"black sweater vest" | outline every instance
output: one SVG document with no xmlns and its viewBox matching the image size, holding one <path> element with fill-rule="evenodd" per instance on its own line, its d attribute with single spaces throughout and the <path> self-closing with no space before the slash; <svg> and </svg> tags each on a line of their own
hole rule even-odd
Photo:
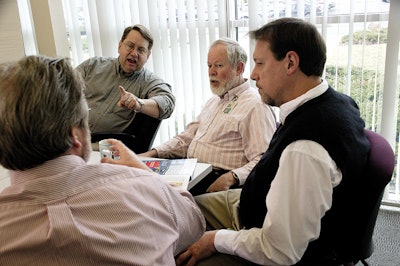
<svg viewBox="0 0 400 266">
<path fill-rule="evenodd" d="M 330 253 L 342 240 L 343 230 L 349 226 L 345 222 L 348 216 L 356 212 L 355 208 L 363 208 L 350 203 L 361 192 L 356 188 L 360 181 L 362 170 L 365 165 L 369 149 L 369 143 L 364 132 L 364 122 L 361 118 L 357 105 L 351 98 L 334 90 L 330 87 L 325 93 L 305 103 L 288 115 L 284 124 L 277 129 L 271 141 L 268 149 L 263 155 L 259 162 L 250 173 L 242 189 L 239 213 L 242 224 L 246 229 L 256 227 L 261 228 L 267 211 L 265 199 L 279 166 L 279 161 L 282 152 L 288 145 L 297 140 L 312 140 L 322 145 L 337 164 L 343 175 L 342 181 L 334 190 L 332 207 L 323 218 L 320 237 L 308 246 L 311 250 L 315 245 L 320 253 Z M 336 223 L 337 219 L 343 222 Z"/>
</svg>

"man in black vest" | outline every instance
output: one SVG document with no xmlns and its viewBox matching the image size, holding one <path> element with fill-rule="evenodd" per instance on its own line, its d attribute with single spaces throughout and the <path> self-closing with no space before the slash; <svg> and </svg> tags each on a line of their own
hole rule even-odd
<svg viewBox="0 0 400 266">
<path fill-rule="evenodd" d="M 281 124 L 274 135 L 268 149 L 249 175 L 242 189 L 236 189 L 197 196 L 196 200 L 205 215 L 210 231 L 177 258 L 178 265 L 185 262 L 189 265 L 240 265 L 258 264 L 265 265 L 342 265 L 352 260 L 351 240 L 361 237 L 357 225 L 361 218 L 357 215 L 363 211 L 363 206 L 354 202 L 363 193 L 356 188 L 362 181 L 361 173 L 366 163 L 369 150 L 369 143 L 364 132 L 364 122 L 361 118 L 357 105 L 351 98 L 335 91 L 321 78 L 326 60 L 326 48 L 325 43 L 315 26 L 302 20 L 293 18 L 283 18 L 270 22 L 257 30 L 250 32 L 250 37 L 256 41 L 253 57 L 256 64 L 250 77 L 255 81 L 262 98 L 266 103 L 280 108 Z"/>
</svg>

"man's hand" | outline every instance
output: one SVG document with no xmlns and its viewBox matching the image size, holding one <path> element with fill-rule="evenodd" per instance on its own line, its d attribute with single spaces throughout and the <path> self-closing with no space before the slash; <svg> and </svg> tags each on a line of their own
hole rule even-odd
<svg viewBox="0 0 400 266">
<path fill-rule="evenodd" d="M 114 156 L 119 157 L 119 159 L 105 158 L 101 158 L 101 163 L 106 163 L 124 165 L 132 167 L 139 168 L 146 170 L 153 171 L 145 165 L 134 152 L 125 146 L 121 141 L 114 139 L 107 139 L 107 140 L 111 145 L 109 148 L 111 152 L 112 152 Z"/>
<path fill-rule="evenodd" d="M 214 242 L 216 231 L 207 231 L 198 241 L 193 244 L 185 251 L 178 256 L 176 260 L 176 265 L 181 265 L 192 266 L 196 264 L 197 262 L 210 256 L 217 252 L 214 246 Z M 188 262 L 185 264 L 183 263 Z"/>
<path fill-rule="evenodd" d="M 130 109 L 137 110 L 141 109 L 140 108 L 140 106 L 136 99 L 138 99 L 132 93 L 128 92 L 121 86 L 119 86 L 120 96 L 121 97 L 118 103 L 116 104 L 120 107 L 126 107 Z"/>
<path fill-rule="evenodd" d="M 219 177 L 210 185 L 206 191 L 207 192 L 214 192 L 223 191 L 227 190 L 236 184 L 236 181 L 234 177 L 233 176 L 232 172 L 227 172 Z"/>
<path fill-rule="evenodd" d="M 144 157 L 151 157 L 156 158 L 158 157 L 158 153 L 157 150 L 153 149 L 149 150 L 149 151 L 138 154 L 139 156 Z"/>
</svg>

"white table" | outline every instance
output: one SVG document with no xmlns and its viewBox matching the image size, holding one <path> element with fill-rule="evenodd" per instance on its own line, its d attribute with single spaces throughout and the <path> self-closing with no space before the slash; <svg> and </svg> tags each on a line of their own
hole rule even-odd
<svg viewBox="0 0 400 266">
<path fill-rule="evenodd" d="M 199 182 L 212 171 L 212 168 L 210 164 L 202 163 L 197 163 L 193 176 L 191 180 L 188 185 L 188 190 L 190 189 Z M 9 175 L 8 170 L 0 166 L 0 191 L 4 189 L 6 187 L 10 185 Z M 90 164 L 95 164 L 100 162 L 100 156 L 99 152 L 95 151 L 93 151 L 88 162 Z"/>
</svg>

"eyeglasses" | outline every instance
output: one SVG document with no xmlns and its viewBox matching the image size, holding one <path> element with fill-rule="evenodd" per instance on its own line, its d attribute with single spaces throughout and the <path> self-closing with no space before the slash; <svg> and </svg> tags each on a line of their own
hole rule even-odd
<svg viewBox="0 0 400 266">
<path fill-rule="evenodd" d="M 144 55 L 148 53 L 147 49 L 143 47 L 137 47 L 133 44 L 132 43 L 128 44 L 123 42 L 123 44 L 127 52 L 130 53 L 134 50 L 136 49 L 137 53 L 141 55 Z"/>
</svg>

